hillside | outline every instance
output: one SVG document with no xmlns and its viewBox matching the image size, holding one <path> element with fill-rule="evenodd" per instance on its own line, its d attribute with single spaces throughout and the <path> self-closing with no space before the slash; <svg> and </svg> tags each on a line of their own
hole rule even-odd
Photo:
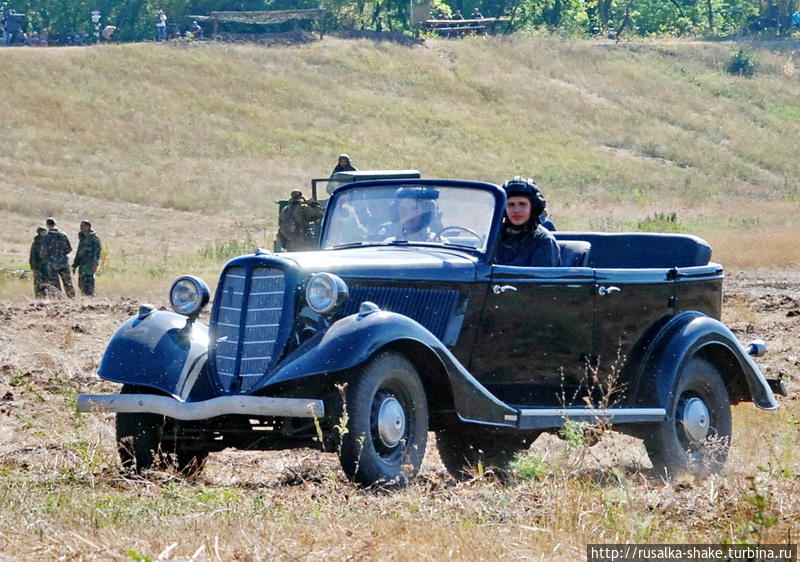
<svg viewBox="0 0 800 562">
<path fill-rule="evenodd" d="M 216 44 L 123 45 L 92 48 L 0 49 L 0 64 L 10 78 L 0 89 L 0 270 L 23 268 L 35 226 L 53 214 L 73 239 L 80 218 L 92 219 L 105 245 L 96 298 L 34 301 L 29 281 L 0 271 L 0 560 L 539 560 L 584 561 L 588 543 L 778 544 L 795 542 L 800 528 L 800 413 L 797 342 L 800 337 L 800 153 L 800 78 L 794 66 L 794 43 L 753 46 L 760 67 L 752 80 L 725 74 L 734 44 L 661 42 L 640 43 L 576 42 L 520 37 L 429 42 L 416 47 L 335 39 L 290 48 Z M 148 472 L 142 480 L 120 472 L 112 415 L 76 414 L 77 394 L 116 392 L 120 387 L 95 375 L 111 333 L 146 300 L 163 307 L 172 274 L 197 273 L 212 283 L 225 256 L 271 243 L 276 224 L 275 200 L 329 172 L 343 150 L 363 169 L 415 167 L 427 177 L 459 177 L 497 182 L 520 172 L 537 177 L 560 229 L 673 229 L 702 234 L 714 244 L 716 258 L 728 268 L 722 321 L 744 342 L 764 337 L 771 352 L 757 361 L 768 378 L 783 377 L 790 393 L 777 412 L 764 412 L 747 403 L 734 406 L 733 442 L 725 471 L 702 480 L 686 475 L 668 482 L 650 466 L 643 443 L 619 434 L 540 436 L 506 479 L 480 465 L 465 483 L 450 478 L 440 460 L 433 433 L 419 477 L 403 490 L 359 489 L 346 480 L 334 455 L 303 449 L 269 452 L 227 450 L 211 454 L 204 473 L 186 480 L 172 470 Z"/>
<path fill-rule="evenodd" d="M 81 217 L 92 217 L 108 248 L 105 273 L 168 272 L 178 259 L 198 261 L 203 245 L 251 238 L 268 247 L 276 224 L 275 200 L 331 170 L 338 152 L 349 152 L 360 168 L 418 168 L 427 177 L 457 177 L 498 182 L 520 172 L 537 178 L 559 227 L 565 229 L 681 228 L 710 238 L 721 261 L 730 267 L 784 267 L 800 262 L 795 217 L 800 196 L 800 161 L 795 144 L 800 132 L 800 80 L 790 42 L 753 47 L 759 66 L 754 79 L 725 74 L 734 44 L 689 42 L 613 43 L 514 36 L 457 41 L 430 41 L 415 47 L 329 38 L 309 45 L 272 47 L 219 44 L 133 44 L 87 48 L 17 48 L 0 50 L 0 63 L 11 80 L 4 83 L 0 102 L 0 269 L 24 267 L 34 226 L 53 214 L 72 235 Z M 639 224 L 657 214 L 677 214 L 677 224 Z M 767 241 L 761 248 L 750 244 L 753 229 Z"/>
</svg>

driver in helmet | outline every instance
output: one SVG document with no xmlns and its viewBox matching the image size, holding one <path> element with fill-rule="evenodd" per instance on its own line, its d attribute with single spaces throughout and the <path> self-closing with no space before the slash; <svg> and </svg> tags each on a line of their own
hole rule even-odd
<svg viewBox="0 0 800 562">
<path fill-rule="evenodd" d="M 430 242 L 435 240 L 435 234 L 431 229 L 431 224 L 435 217 L 437 209 L 436 202 L 439 196 L 438 190 L 427 187 L 400 187 L 394 194 L 395 199 L 393 203 L 400 233 L 395 236 L 395 240 Z"/>
<path fill-rule="evenodd" d="M 552 233 L 541 224 L 540 217 L 547 203 L 532 178 L 516 176 L 502 184 L 507 196 L 506 211 L 503 221 L 504 223 L 495 258 L 496 264 L 529 267 L 556 267 L 561 265 L 559 247 Z"/>
</svg>

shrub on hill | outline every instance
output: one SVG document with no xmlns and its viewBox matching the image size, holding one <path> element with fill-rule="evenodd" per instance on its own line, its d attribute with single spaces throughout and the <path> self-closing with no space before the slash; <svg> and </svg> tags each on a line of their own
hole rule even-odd
<svg viewBox="0 0 800 562">
<path fill-rule="evenodd" d="M 757 63 L 754 53 L 744 48 L 740 48 L 734 52 L 726 69 L 728 73 L 741 76 L 752 77 L 754 74 Z"/>
</svg>

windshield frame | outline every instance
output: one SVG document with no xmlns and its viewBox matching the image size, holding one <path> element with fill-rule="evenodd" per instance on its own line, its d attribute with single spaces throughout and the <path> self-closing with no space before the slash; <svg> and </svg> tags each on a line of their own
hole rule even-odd
<svg viewBox="0 0 800 562">
<path fill-rule="evenodd" d="M 406 241 L 388 242 L 370 242 L 347 244 L 340 247 L 325 248 L 324 251 L 333 251 L 363 247 L 403 247 L 416 246 L 461 251 L 481 256 L 489 263 L 494 253 L 502 219 L 505 211 L 506 197 L 505 192 L 497 185 L 485 182 L 462 180 L 415 179 L 386 179 L 351 182 L 337 188 L 332 194 L 326 205 L 325 215 L 321 224 L 319 248 L 323 250 L 322 243 L 326 238 L 330 214 L 336 207 L 338 200 L 346 193 L 354 189 L 391 186 L 401 187 L 406 186 L 425 186 L 445 188 L 455 188 L 486 191 L 493 197 L 494 205 L 490 227 L 488 231 L 485 250 L 458 245 L 451 245 L 435 242 Z"/>
</svg>

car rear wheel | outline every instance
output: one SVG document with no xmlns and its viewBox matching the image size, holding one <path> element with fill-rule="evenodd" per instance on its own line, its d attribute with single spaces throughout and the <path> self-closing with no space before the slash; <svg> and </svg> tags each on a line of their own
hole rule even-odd
<svg viewBox="0 0 800 562">
<path fill-rule="evenodd" d="M 689 360 L 682 369 L 665 421 L 654 427 L 644 440 L 648 455 L 657 472 L 671 476 L 681 472 L 691 472 L 700 475 L 721 470 L 727 457 L 731 439 L 731 410 L 728 392 L 717 368 L 706 360 L 696 357 Z"/>
<path fill-rule="evenodd" d="M 342 467 L 348 478 L 362 485 L 384 484 L 391 486 L 405 486 L 418 471 L 425 454 L 428 426 L 428 411 L 425 391 L 415 368 L 407 358 L 395 352 L 382 352 L 353 372 L 353 377 L 349 380 L 345 389 L 344 417 L 347 431 L 341 437 L 339 457 Z"/>
<path fill-rule="evenodd" d="M 521 434 L 503 434 L 479 428 L 455 427 L 450 427 L 437 431 L 437 445 L 442 462 L 453 477 L 460 480 L 467 479 L 479 472 L 478 467 L 482 466 L 484 470 L 498 469 L 503 474 L 517 453 L 526 450 L 538 437 L 540 433 Z"/>
<path fill-rule="evenodd" d="M 117 413 L 116 418 L 116 437 L 119 457 L 124 470 L 139 474 L 146 470 L 172 468 L 188 477 L 201 472 L 208 452 L 196 449 L 189 449 L 175 434 L 174 420 L 158 414 L 144 413 Z M 149 393 L 147 389 L 131 385 L 124 385 L 121 390 L 121 394 L 130 394 Z"/>
</svg>

